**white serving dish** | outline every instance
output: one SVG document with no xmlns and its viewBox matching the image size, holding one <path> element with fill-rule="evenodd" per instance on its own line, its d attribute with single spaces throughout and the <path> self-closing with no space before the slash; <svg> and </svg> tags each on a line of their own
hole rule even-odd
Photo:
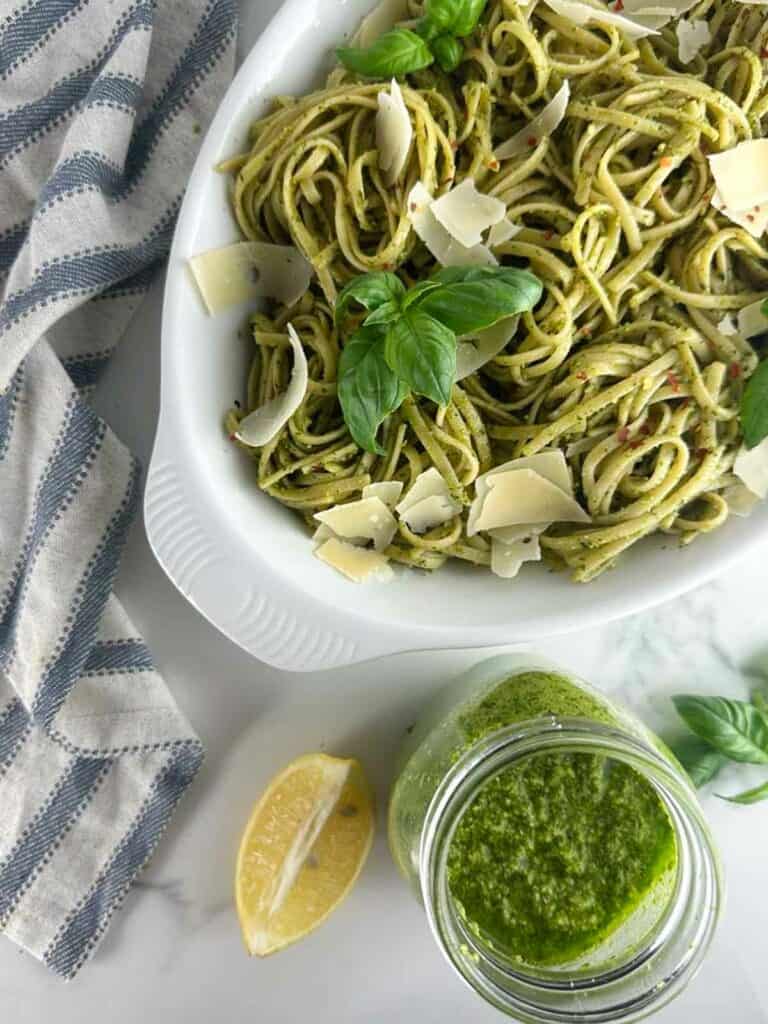
<svg viewBox="0 0 768 1024">
<path fill-rule="evenodd" d="M 524 566 L 517 580 L 509 582 L 464 566 L 449 566 L 433 575 L 399 569 L 392 584 L 359 586 L 348 582 L 313 557 L 309 537 L 297 517 L 258 491 L 249 461 L 222 435 L 222 413 L 235 397 L 243 395 L 248 345 L 238 334 L 247 310 L 239 309 L 208 318 L 185 266 L 189 255 L 239 238 L 228 204 L 225 178 L 213 172 L 215 163 L 242 148 L 248 125 L 273 95 L 301 92 L 317 84 L 331 63 L 331 49 L 353 31 L 373 0 L 288 0 L 252 50 L 228 92 L 202 146 L 182 207 L 169 262 L 163 314 L 161 414 L 144 501 L 148 536 L 158 560 L 180 591 L 221 631 L 261 660 L 287 670 L 319 670 L 407 650 L 494 645 L 527 641 L 603 623 L 675 597 L 719 573 L 768 536 L 768 505 L 679 551 L 673 538 L 653 538 L 624 555 L 618 568 L 585 587 L 535 564 Z"/>
</svg>

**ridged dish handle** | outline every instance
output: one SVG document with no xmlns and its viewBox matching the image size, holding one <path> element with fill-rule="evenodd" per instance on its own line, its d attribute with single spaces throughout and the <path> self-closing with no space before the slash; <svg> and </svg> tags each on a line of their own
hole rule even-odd
<svg viewBox="0 0 768 1024">
<path fill-rule="evenodd" d="M 423 646 L 423 636 L 403 636 L 402 629 L 371 628 L 370 622 L 343 617 L 344 630 L 340 630 L 335 610 L 296 588 L 290 589 L 263 564 L 256 582 L 237 553 L 231 539 L 207 524 L 204 510 L 188 491 L 178 464 L 178 449 L 167 440 L 169 433 L 161 419 L 148 473 L 144 502 L 146 533 L 156 559 L 177 588 L 221 633 L 259 659 L 282 670 L 304 672 L 344 666 L 398 651 Z"/>
</svg>

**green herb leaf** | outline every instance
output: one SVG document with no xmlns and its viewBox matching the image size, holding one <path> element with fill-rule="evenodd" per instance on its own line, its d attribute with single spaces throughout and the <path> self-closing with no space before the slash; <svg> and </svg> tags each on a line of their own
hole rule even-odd
<svg viewBox="0 0 768 1024">
<path fill-rule="evenodd" d="M 768 781 L 754 788 L 732 796 L 721 794 L 715 794 L 721 799 L 734 803 L 745 805 L 757 803 L 768 799 Z"/>
<path fill-rule="evenodd" d="M 385 355 L 389 367 L 417 393 L 424 396 L 441 405 L 446 405 L 450 400 L 456 369 L 456 338 L 453 331 L 417 307 L 412 306 L 402 314 L 398 320 L 390 326 L 386 336 Z"/>
<path fill-rule="evenodd" d="M 390 300 L 377 307 L 368 315 L 364 321 L 365 326 L 385 325 L 397 319 L 401 313 L 401 308 L 399 303 L 393 300 Z"/>
<path fill-rule="evenodd" d="M 761 306 L 761 311 L 764 317 L 768 318 L 768 299 L 765 299 Z"/>
<path fill-rule="evenodd" d="M 542 284 L 535 276 L 526 271 L 507 268 L 500 273 L 473 279 L 455 280 L 421 296 L 415 306 L 441 322 L 459 336 L 489 327 L 501 320 L 532 309 L 540 299 L 542 292 Z"/>
<path fill-rule="evenodd" d="M 407 29 L 395 29 L 382 35 L 369 48 L 340 47 L 336 51 L 339 61 L 348 69 L 364 77 L 376 79 L 388 79 L 392 77 L 400 77 L 425 68 L 433 63 L 434 57 L 426 41 L 419 35 Z"/>
<path fill-rule="evenodd" d="M 768 720 L 751 703 L 719 697 L 704 697 L 689 695 L 678 695 L 672 698 L 678 713 L 693 732 L 731 760 L 745 763 L 768 764 Z"/>
<path fill-rule="evenodd" d="M 672 746 L 673 752 L 689 776 L 694 786 L 698 789 L 713 779 L 727 762 L 727 758 L 708 743 L 693 735 L 688 735 Z"/>
<path fill-rule="evenodd" d="M 357 276 L 343 288 L 337 299 L 334 313 L 337 326 L 341 323 L 351 304 L 356 302 L 368 310 L 373 311 L 389 302 L 398 303 L 406 291 L 404 284 L 395 274 L 388 272 L 372 272 Z"/>
<path fill-rule="evenodd" d="M 462 62 L 464 55 L 464 48 L 461 42 L 451 35 L 442 35 L 434 40 L 431 45 L 432 50 L 439 65 L 444 72 L 450 73 L 456 70 Z"/>
<path fill-rule="evenodd" d="M 388 365 L 384 354 L 386 330 L 379 326 L 361 328 L 350 337 L 342 351 L 339 364 L 338 394 L 345 421 L 353 438 L 362 449 L 379 454 L 385 454 L 384 449 L 376 441 L 377 430 L 385 418 L 399 407 L 409 390 Z"/>
<path fill-rule="evenodd" d="M 448 34 L 460 37 L 469 35 L 475 28 L 486 6 L 487 0 L 427 0 L 425 11 L 425 20 L 431 25 L 439 29 L 441 34 Z"/>
<path fill-rule="evenodd" d="M 757 689 L 752 691 L 751 696 L 751 702 L 764 716 L 768 717 L 768 697 L 760 690 Z"/>
<path fill-rule="evenodd" d="M 432 278 L 418 283 L 409 289 L 402 302 L 402 310 L 404 311 L 410 307 L 415 301 L 428 292 L 432 291 L 440 286 L 439 282 Z"/>
<path fill-rule="evenodd" d="M 755 372 L 749 380 L 742 397 L 740 413 L 742 431 L 747 448 L 753 448 L 768 436 L 768 360 L 764 360 L 758 366 Z"/>
</svg>

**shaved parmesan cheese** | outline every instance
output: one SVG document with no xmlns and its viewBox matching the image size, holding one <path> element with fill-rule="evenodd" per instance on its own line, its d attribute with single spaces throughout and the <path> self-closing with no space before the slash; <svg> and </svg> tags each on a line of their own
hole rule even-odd
<svg viewBox="0 0 768 1024">
<path fill-rule="evenodd" d="M 370 580 L 386 582 L 392 579 L 393 573 L 385 557 L 373 550 L 358 547 L 335 538 L 330 538 L 317 548 L 315 552 L 316 557 L 337 570 L 353 582 L 360 583 Z"/>
<path fill-rule="evenodd" d="M 711 35 L 707 21 L 698 19 L 688 20 L 682 19 L 677 23 L 676 30 L 678 49 L 678 56 L 681 63 L 688 64 L 696 57 L 703 46 L 710 42 Z"/>
<path fill-rule="evenodd" d="M 315 520 L 329 527 L 337 537 L 347 540 L 359 541 L 372 540 L 376 551 L 382 551 L 390 544 L 397 530 L 397 524 L 388 507 L 378 497 L 371 497 L 340 505 L 315 514 Z"/>
<path fill-rule="evenodd" d="M 506 544 L 494 536 L 491 543 L 491 569 L 494 574 L 501 577 L 510 579 L 516 577 L 523 563 L 529 561 L 538 561 L 542 558 L 538 535 L 529 535 L 510 544 Z"/>
<path fill-rule="evenodd" d="M 401 518 L 415 505 L 425 499 L 434 496 L 443 497 L 452 501 L 448 485 L 436 467 L 432 467 L 418 476 L 409 490 L 396 507 L 395 510 Z"/>
<path fill-rule="evenodd" d="M 466 248 L 481 244 L 483 231 L 504 220 L 506 213 L 506 206 L 504 202 L 491 196 L 479 193 L 472 179 L 467 178 L 458 185 L 432 202 L 431 207 L 432 213 L 453 238 Z"/>
<path fill-rule="evenodd" d="M 514 224 L 506 217 L 490 228 L 487 238 L 487 244 L 492 248 L 502 244 L 514 237 L 523 230 L 522 226 Z"/>
<path fill-rule="evenodd" d="M 410 530 L 418 535 L 447 522 L 461 511 L 461 505 L 451 498 L 444 495 L 433 494 L 416 502 L 401 514 L 401 519 Z"/>
<path fill-rule="evenodd" d="M 305 397 L 308 386 L 308 365 L 301 341 L 292 324 L 288 324 L 287 328 L 294 357 L 294 364 L 289 384 L 285 392 L 268 401 L 240 421 L 235 437 L 243 443 L 252 447 L 261 447 L 270 442 L 285 425 L 297 410 Z"/>
<path fill-rule="evenodd" d="M 628 38 L 633 40 L 658 34 L 658 30 L 612 12 L 603 6 L 594 6 L 574 0 L 545 0 L 546 4 L 559 15 L 572 21 L 576 24 L 582 26 L 592 23 L 599 23 L 610 24 L 621 30 Z"/>
<path fill-rule="evenodd" d="M 738 332 L 735 320 L 732 313 L 726 313 L 718 323 L 717 325 L 717 329 L 722 335 L 729 336 L 737 334 Z"/>
<path fill-rule="evenodd" d="M 263 297 L 275 299 L 289 306 L 296 302 L 308 289 L 312 274 L 312 266 L 295 247 L 249 241 L 245 241 L 204 252 L 190 258 L 189 265 L 209 314 L 214 314 L 233 305 Z"/>
<path fill-rule="evenodd" d="M 756 301 L 739 310 L 737 319 L 738 327 L 738 334 L 745 340 L 768 331 L 768 319 L 761 309 L 768 300 L 768 296 Z"/>
<path fill-rule="evenodd" d="M 350 41 L 351 45 L 366 48 L 373 44 L 380 36 L 395 26 L 396 23 L 407 19 L 409 15 L 407 0 L 381 0 L 362 21 Z"/>
<path fill-rule="evenodd" d="M 393 77 L 389 93 L 382 91 L 378 94 L 378 112 L 376 118 L 376 142 L 379 155 L 379 166 L 384 173 L 386 184 L 393 185 L 401 174 L 405 166 L 413 137 L 413 130 L 410 116 L 397 81 Z"/>
<path fill-rule="evenodd" d="M 509 341 L 515 336 L 520 317 L 512 317 L 501 321 L 488 328 L 480 331 L 473 337 L 463 336 L 458 340 L 455 381 L 460 381 L 474 373 L 504 350 Z"/>
<path fill-rule="evenodd" d="M 758 238 L 762 236 L 768 227 L 768 202 L 759 204 L 745 210 L 738 211 L 727 208 L 723 199 L 716 188 L 711 196 L 711 205 L 734 223 L 748 231 L 754 237 Z"/>
<path fill-rule="evenodd" d="M 506 526 L 548 522 L 588 522 L 589 518 L 579 504 L 559 487 L 531 469 L 518 469 L 490 475 L 488 482 L 489 488 L 475 525 L 479 532 Z"/>
<path fill-rule="evenodd" d="M 743 482 L 750 491 L 761 499 L 768 497 L 768 438 L 750 450 L 743 446 L 736 458 L 733 469 L 734 474 Z"/>
<path fill-rule="evenodd" d="M 623 13 L 633 21 L 650 28 L 659 29 L 674 19 L 679 18 L 695 6 L 698 0 L 651 0 L 623 0 Z"/>
<path fill-rule="evenodd" d="M 526 127 L 519 131 L 495 150 L 494 155 L 496 159 L 503 160 L 529 151 L 543 138 L 552 135 L 565 117 L 570 95 L 570 88 L 567 79 L 552 99 L 539 114 L 530 120 Z M 563 3 L 570 4 L 571 0 L 553 0 L 553 3 Z M 577 4 L 581 7 L 586 5 Z"/>
<path fill-rule="evenodd" d="M 546 449 L 534 455 L 509 461 L 491 470 L 477 478 L 475 482 L 475 498 L 468 514 L 467 535 L 471 536 L 478 531 L 477 523 L 484 501 L 488 494 L 490 479 L 495 475 L 512 470 L 529 469 L 534 471 L 564 492 L 568 497 L 573 498 L 573 490 L 570 472 L 562 452 L 558 449 Z M 528 523 L 536 523 L 540 520 L 529 520 Z M 505 538 L 509 544 L 511 539 Z M 543 528 L 551 522 L 550 519 Z"/>
<path fill-rule="evenodd" d="M 312 538 L 313 542 L 318 545 L 331 538 L 336 537 L 336 535 L 332 529 L 327 525 L 321 524 L 316 530 Z"/>
<path fill-rule="evenodd" d="M 389 509 L 394 508 L 399 499 L 403 489 L 403 484 L 398 481 L 385 481 L 367 485 L 362 489 L 362 498 L 379 498 Z"/>
<path fill-rule="evenodd" d="M 736 483 L 728 486 L 721 493 L 727 504 L 731 514 L 741 517 L 746 517 L 751 513 L 754 507 L 760 500 L 759 496 L 752 491 L 743 483 Z"/>
<path fill-rule="evenodd" d="M 408 197 L 408 215 L 415 232 L 438 262 L 444 266 L 467 265 L 497 265 L 498 262 L 489 249 L 482 244 L 468 248 L 453 238 L 432 212 L 432 196 L 420 181 L 412 189 Z"/>
<path fill-rule="evenodd" d="M 542 523 L 538 524 L 528 524 L 496 528 L 488 531 L 491 537 L 500 541 L 501 543 L 509 546 L 530 537 L 537 537 L 549 527 L 550 523 Z"/>
<path fill-rule="evenodd" d="M 768 139 L 756 139 L 740 143 L 725 152 L 709 155 L 708 160 L 721 200 L 728 209 L 740 212 L 748 211 L 761 204 L 768 201 Z"/>
</svg>

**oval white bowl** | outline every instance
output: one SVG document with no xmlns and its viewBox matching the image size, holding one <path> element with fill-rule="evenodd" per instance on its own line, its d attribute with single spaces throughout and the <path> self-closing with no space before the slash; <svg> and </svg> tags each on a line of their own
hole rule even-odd
<svg viewBox="0 0 768 1024">
<path fill-rule="evenodd" d="M 169 262 L 163 314 L 161 415 L 144 499 L 147 531 L 155 556 L 181 592 L 222 632 L 263 661 L 287 670 L 308 671 L 354 663 L 382 655 L 417 649 L 484 646 L 527 641 L 602 623 L 667 600 L 711 578 L 768 537 L 768 506 L 680 550 L 674 538 L 654 538 L 632 549 L 613 571 L 584 587 L 537 564 L 525 565 L 516 581 L 506 581 L 466 566 L 448 566 L 433 575 L 399 569 L 392 584 L 359 586 L 348 582 L 313 557 L 309 536 L 297 517 L 258 491 L 252 465 L 222 434 L 222 414 L 243 393 L 249 346 L 240 333 L 248 310 L 239 308 L 213 318 L 206 315 L 185 263 L 192 254 L 239 238 L 227 201 L 227 180 L 212 169 L 218 161 L 242 149 L 250 121 L 264 112 L 272 95 L 303 92 L 317 84 L 331 63 L 332 48 L 349 35 L 372 5 L 372 0 L 288 0 L 255 46 L 229 90 L 202 146 L 182 207 Z"/>
</svg>

